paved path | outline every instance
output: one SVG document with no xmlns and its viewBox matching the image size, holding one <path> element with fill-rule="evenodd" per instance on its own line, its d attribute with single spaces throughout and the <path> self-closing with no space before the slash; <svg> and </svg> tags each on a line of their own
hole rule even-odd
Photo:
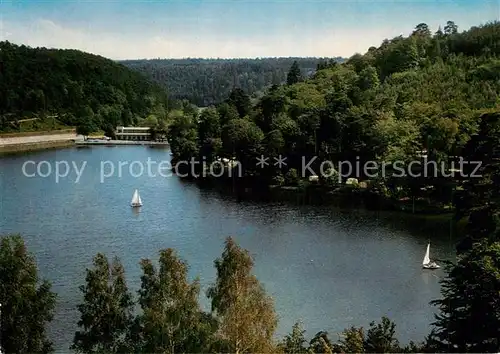
<svg viewBox="0 0 500 354">
<path fill-rule="evenodd" d="M 81 139 L 81 136 L 78 136 L 72 133 L 68 133 L 64 134 L 42 135 L 35 136 L 17 137 L 0 138 L 0 146 L 10 145 L 17 144 L 36 143 L 40 142 L 61 141 L 76 139 Z"/>
</svg>

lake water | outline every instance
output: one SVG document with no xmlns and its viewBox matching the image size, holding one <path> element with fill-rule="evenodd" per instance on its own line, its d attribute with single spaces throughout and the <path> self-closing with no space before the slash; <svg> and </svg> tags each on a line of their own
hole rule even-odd
<svg viewBox="0 0 500 354">
<path fill-rule="evenodd" d="M 441 259 L 453 258 L 454 245 L 448 237 L 434 233 L 423 234 L 404 227 L 403 217 L 361 210 L 342 210 L 331 207 L 301 206 L 278 203 L 261 203 L 237 200 L 183 181 L 176 177 L 132 176 L 125 162 L 140 161 L 146 166 L 147 158 L 158 162 L 171 159 L 168 151 L 140 146 L 54 149 L 53 150 L 0 158 L 0 233 L 21 233 L 37 259 L 41 276 L 49 279 L 58 295 L 56 315 L 50 326 L 50 332 L 58 351 L 66 351 L 72 340 L 78 318 L 76 306 L 83 298 L 77 287 L 84 283 L 85 271 L 98 251 L 119 257 L 126 269 L 130 287 L 135 291 L 140 283 L 140 258 L 157 258 L 159 249 L 172 247 L 189 263 L 191 277 L 199 276 L 202 286 L 201 304 L 209 308 L 204 292 L 215 276 L 213 261 L 222 253 L 224 238 L 232 236 L 255 257 L 255 274 L 275 300 L 275 307 L 280 319 L 278 335 L 287 334 L 296 320 L 302 320 L 309 338 L 322 329 L 328 331 L 334 341 L 338 338 L 337 333 L 351 325 L 365 326 L 385 315 L 396 322 L 398 336 L 402 341 L 421 340 L 429 333 L 434 310 L 428 303 L 439 296 L 439 280 L 443 275 L 443 270 L 425 271 L 420 268 L 428 237 L 432 240 L 431 257 Z M 23 165 L 28 161 L 39 162 L 46 161 L 39 172 L 46 174 L 49 163 L 54 170 L 56 161 L 74 162 L 79 169 L 87 162 L 77 184 L 74 170 L 56 183 L 55 176 L 41 177 L 27 177 L 23 175 Z M 139 213 L 134 213 L 128 204 L 136 187 L 140 192 L 144 204 Z M 101 182 L 101 165 L 104 161 L 109 176 L 111 163 L 115 164 L 115 174 Z M 25 165 L 27 174 L 35 171 L 34 164 Z M 117 170 L 119 161 L 124 161 L 121 178 Z M 132 171 L 136 176 L 140 168 L 137 164 Z"/>
</svg>

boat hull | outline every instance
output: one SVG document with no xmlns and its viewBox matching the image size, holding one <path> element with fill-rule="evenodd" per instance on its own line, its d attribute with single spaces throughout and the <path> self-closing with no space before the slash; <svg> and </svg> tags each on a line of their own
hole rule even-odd
<svg viewBox="0 0 500 354">
<path fill-rule="evenodd" d="M 132 202 L 131 207 L 140 207 L 143 205 L 138 203 L 137 203 L 133 203 Z"/>
<path fill-rule="evenodd" d="M 422 267 L 425 269 L 432 269 L 430 270 L 438 269 L 441 267 L 435 263 L 431 263 L 429 264 L 424 264 Z"/>
</svg>

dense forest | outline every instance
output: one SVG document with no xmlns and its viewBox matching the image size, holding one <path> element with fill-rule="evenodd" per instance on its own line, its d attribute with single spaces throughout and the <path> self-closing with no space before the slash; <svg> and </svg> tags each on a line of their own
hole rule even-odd
<svg viewBox="0 0 500 354">
<path fill-rule="evenodd" d="M 139 74 L 109 59 L 75 50 L 61 50 L 20 46 L 7 42 L 0 42 L 0 131 L 19 131 L 23 119 L 29 119 L 35 130 L 42 127 L 48 130 L 61 126 L 77 126 L 84 132 L 100 129 L 109 131 L 118 125 L 140 124 L 149 116 L 152 121 L 166 119 L 169 107 L 167 96 L 164 90 Z"/>
<path fill-rule="evenodd" d="M 315 72 L 319 62 L 332 60 L 342 62 L 342 58 L 325 59 L 321 58 L 262 58 L 260 59 L 163 59 L 141 60 L 128 60 L 121 63 L 149 77 L 166 89 L 172 98 L 180 100 L 187 100 L 200 107 L 204 107 L 224 101 L 228 96 L 231 90 L 236 87 L 240 88 L 253 97 L 259 97 L 265 89 L 274 84 L 282 84 L 286 82 L 287 73 L 294 61 L 298 63 L 301 73 L 306 78 Z"/>
<path fill-rule="evenodd" d="M 326 188 L 334 189 L 349 177 L 357 178 L 361 185 L 398 199 L 415 197 L 443 207 L 450 206 L 452 199 L 459 195 L 463 178 L 456 173 L 451 177 L 452 163 L 460 156 L 469 161 L 477 161 L 471 139 L 479 132 L 483 123 L 487 126 L 500 115 L 500 22 L 490 23 L 460 33 L 456 24 L 450 20 L 444 27 L 433 34 L 426 24 L 418 24 L 408 37 L 399 37 L 384 41 L 378 48 L 372 47 L 364 55 L 356 54 L 342 64 L 332 63 L 323 66 L 310 78 L 304 79 L 290 68 L 286 84 L 273 86 L 254 104 L 242 89 L 235 89 L 223 103 L 206 109 L 198 116 L 185 115 L 175 120 L 170 127 L 170 141 L 175 160 L 202 159 L 208 163 L 219 158 L 236 159 L 244 169 L 244 177 L 240 181 L 253 181 L 260 185 L 281 185 L 307 187 L 313 170 L 319 176 L 318 182 Z M 371 161 L 386 167 L 387 173 L 368 176 L 365 172 L 347 174 L 334 168 L 321 172 L 321 164 L 328 160 L 337 168 L 339 162 L 348 162 L 362 166 Z M 396 161 L 408 165 L 414 160 L 444 163 L 445 169 L 430 165 L 425 178 L 416 178 L 394 174 Z M 486 129 L 479 139 L 497 139 L 496 130 Z M 256 161 L 263 154 L 272 162 L 263 168 L 256 166 Z M 273 158 L 286 157 L 286 166 L 275 166 Z M 313 164 L 303 172 L 303 159 L 309 161 L 316 157 Z M 465 173 L 472 165 L 462 168 Z M 485 142 L 473 140 L 480 146 Z"/>
</svg>

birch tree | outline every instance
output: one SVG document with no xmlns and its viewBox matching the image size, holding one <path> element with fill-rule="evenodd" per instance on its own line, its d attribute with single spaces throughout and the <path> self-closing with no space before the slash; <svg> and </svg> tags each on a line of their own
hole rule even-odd
<svg viewBox="0 0 500 354">
<path fill-rule="evenodd" d="M 275 352 L 275 347 L 272 339 L 277 325 L 277 319 L 274 309 L 273 301 L 265 292 L 263 287 L 252 273 L 253 261 L 248 252 L 237 245 L 232 238 L 227 238 L 222 256 L 214 261 L 217 272 L 217 280 L 209 289 L 207 295 L 211 299 L 212 309 L 219 321 L 219 327 L 218 334 L 227 346 L 224 351 L 238 354 L 250 352 L 266 353 Z"/>
</svg>

